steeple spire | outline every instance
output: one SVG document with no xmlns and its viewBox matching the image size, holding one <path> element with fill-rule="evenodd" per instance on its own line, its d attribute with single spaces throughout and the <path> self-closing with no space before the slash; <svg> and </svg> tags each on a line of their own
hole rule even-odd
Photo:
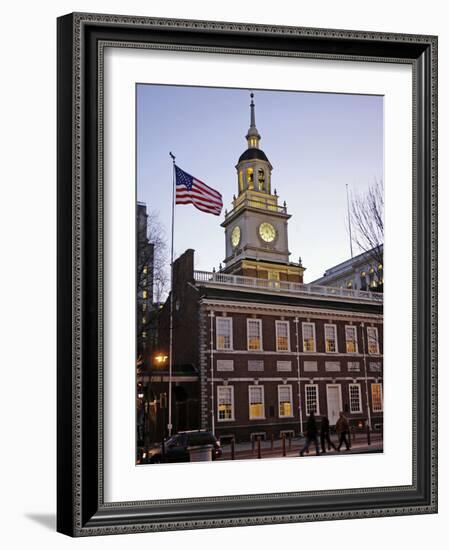
<svg viewBox="0 0 449 550">
<path fill-rule="evenodd" d="M 250 97 L 251 97 L 250 110 L 250 127 L 246 136 L 248 143 L 248 148 L 259 148 L 259 141 L 261 137 L 256 127 L 255 118 L 255 105 L 253 100 L 254 96 L 254 92 L 251 92 Z"/>
<path fill-rule="evenodd" d="M 253 100 L 254 96 L 254 94 L 252 93 L 250 94 L 251 100 L 250 108 L 251 110 L 251 121 L 250 125 L 251 127 L 255 127 L 256 126 L 255 121 L 255 105 Z"/>
</svg>

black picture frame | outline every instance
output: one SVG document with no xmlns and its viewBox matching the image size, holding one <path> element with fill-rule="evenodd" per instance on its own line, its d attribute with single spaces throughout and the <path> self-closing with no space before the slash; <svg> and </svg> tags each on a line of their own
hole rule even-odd
<svg viewBox="0 0 449 550">
<path fill-rule="evenodd" d="M 72 536 L 80 536 L 294 522 L 429 513 L 437 511 L 437 37 L 431 36 L 323 29 L 76 13 L 58 18 L 58 105 L 58 225 L 58 460 L 57 531 Z M 228 55 L 244 50 L 255 55 L 300 54 L 306 57 L 408 63 L 413 67 L 413 233 L 413 396 L 413 482 L 411 486 L 276 494 L 249 495 L 156 501 L 105 503 L 103 497 L 102 460 L 103 395 L 102 378 L 102 175 L 101 124 L 98 107 L 101 101 L 102 68 L 101 45 L 105 42 L 125 45 L 163 44 L 168 48 L 226 49 Z"/>
</svg>

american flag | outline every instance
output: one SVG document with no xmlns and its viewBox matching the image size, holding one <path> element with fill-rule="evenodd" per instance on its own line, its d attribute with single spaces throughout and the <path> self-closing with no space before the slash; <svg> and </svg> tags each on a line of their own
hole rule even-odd
<svg viewBox="0 0 449 550">
<path fill-rule="evenodd" d="M 176 204 L 192 204 L 201 211 L 216 215 L 220 215 L 223 206 L 222 195 L 218 192 L 196 178 L 185 172 L 175 165 L 176 185 Z"/>
</svg>

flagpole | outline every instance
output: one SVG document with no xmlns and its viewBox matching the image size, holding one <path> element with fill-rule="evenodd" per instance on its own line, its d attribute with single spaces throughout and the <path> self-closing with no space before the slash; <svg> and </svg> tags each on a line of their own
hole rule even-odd
<svg viewBox="0 0 449 550">
<path fill-rule="evenodd" d="M 172 213 L 171 236 L 171 277 L 170 300 L 170 310 L 169 333 L 169 394 L 168 407 L 169 409 L 167 431 L 170 438 L 172 434 L 172 383 L 173 361 L 173 284 L 174 262 L 174 224 L 175 202 L 175 188 L 176 184 L 175 161 L 175 156 L 170 152 L 168 153 L 172 159 L 173 165 L 173 177 L 172 200 Z"/>
</svg>

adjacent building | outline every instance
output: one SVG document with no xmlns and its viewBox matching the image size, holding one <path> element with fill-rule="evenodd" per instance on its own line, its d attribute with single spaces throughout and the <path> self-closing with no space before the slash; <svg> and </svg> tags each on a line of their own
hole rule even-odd
<svg viewBox="0 0 449 550">
<path fill-rule="evenodd" d="M 321 278 L 317 279 L 310 284 L 329 286 L 340 288 L 357 289 L 374 292 L 383 292 L 384 279 L 383 256 L 383 246 L 382 244 L 374 249 L 367 251 L 327 269 Z"/>
</svg>

